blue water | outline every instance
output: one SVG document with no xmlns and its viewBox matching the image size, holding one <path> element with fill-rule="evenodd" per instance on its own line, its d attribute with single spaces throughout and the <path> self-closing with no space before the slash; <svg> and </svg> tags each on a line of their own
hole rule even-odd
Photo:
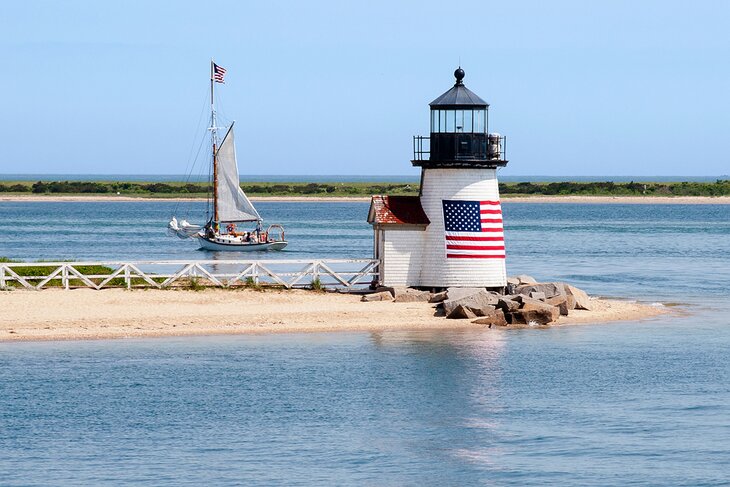
<svg viewBox="0 0 730 487">
<path fill-rule="evenodd" d="M 730 485 L 730 207 L 718 205 L 557 205 L 505 203 L 509 274 L 528 272 L 542 279 L 565 279 L 593 293 L 641 300 L 685 303 L 676 315 L 645 321 L 531 330 L 304 334 L 40 343 L 0 343 L 0 485 L 576 485 Z M 163 235 L 172 202 L 96 203 L 0 203 L 0 255 L 28 259 L 200 258 L 207 255 L 185 242 Z M 269 220 L 284 222 L 291 245 L 285 256 L 368 257 L 371 251 L 371 232 L 365 221 L 367 203 L 263 203 L 259 209 Z M 105 234 L 94 242 L 90 228 Z"/>
</svg>

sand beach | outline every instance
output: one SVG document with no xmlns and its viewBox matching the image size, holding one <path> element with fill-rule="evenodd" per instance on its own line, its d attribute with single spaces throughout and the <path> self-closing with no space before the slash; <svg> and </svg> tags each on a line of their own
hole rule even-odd
<svg viewBox="0 0 730 487">
<path fill-rule="evenodd" d="M 316 292 L 304 290 L 233 290 L 207 289 L 203 291 L 175 290 L 131 290 L 116 289 L 100 290 L 80 289 L 68 290 L 47 289 L 42 291 L 13 290 L 0 293 L 0 303 L 3 313 L 0 323 L 0 341 L 99 339 L 230 334 L 355 331 L 442 329 L 485 329 L 483 325 L 472 324 L 470 320 L 449 320 L 435 315 L 434 304 L 425 303 L 361 302 L 358 295 Z M 670 312 L 666 307 L 619 300 L 593 299 L 594 311 L 573 310 L 568 317 L 561 317 L 555 326 L 646 319 Z"/>
</svg>

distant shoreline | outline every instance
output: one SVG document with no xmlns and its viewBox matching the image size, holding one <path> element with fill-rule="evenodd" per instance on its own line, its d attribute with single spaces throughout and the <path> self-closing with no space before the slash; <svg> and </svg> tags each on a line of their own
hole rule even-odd
<svg viewBox="0 0 730 487">
<path fill-rule="evenodd" d="M 502 196 L 502 203 L 564 203 L 587 204 L 730 204 L 730 196 L 574 196 Z M 155 201 L 164 202 L 205 201 L 205 198 L 163 197 L 107 195 L 68 195 L 0 195 L 0 202 L 115 202 Z M 251 196 L 251 201 L 259 202 L 370 202 L 370 197 L 352 196 L 334 196 L 330 197 L 312 196 Z"/>
</svg>

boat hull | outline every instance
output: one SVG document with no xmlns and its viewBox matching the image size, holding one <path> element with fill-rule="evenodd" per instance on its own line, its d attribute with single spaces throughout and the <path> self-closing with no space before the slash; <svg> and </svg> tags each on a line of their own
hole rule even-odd
<svg viewBox="0 0 730 487">
<path fill-rule="evenodd" d="M 219 251 L 247 252 L 258 251 L 275 251 L 284 249 L 287 246 L 288 242 L 284 241 L 268 242 L 264 243 L 229 243 L 215 242 L 199 235 L 197 237 L 201 249 Z"/>
</svg>

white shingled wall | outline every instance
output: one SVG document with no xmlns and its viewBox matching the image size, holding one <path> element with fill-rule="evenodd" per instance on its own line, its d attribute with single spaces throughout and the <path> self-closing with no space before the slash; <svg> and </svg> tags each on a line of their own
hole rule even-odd
<svg viewBox="0 0 730 487">
<path fill-rule="evenodd" d="M 423 244 L 424 230 L 420 228 L 397 226 L 393 228 L 387 228 L 383 230 L 382 257 L 383 266 L 381 270 L 381 284 L 388 286 L 420 286 L 419 278 L 421 270 L 421 259 Z"/>
<path fill-rule="evenodd" d="M 506 286 L 506 271 L 504 259 L 446 259 L 446 252 L 442 200 L 481 200 L 499 201 L 498 183 L 495 169 L 436 168 L 423 170 L 423 180 L 421 204 L 431 223 L 425 230 L 423 245 L 423 252 L 417 255 L 422 262 L 420 269 L 420 277 L 416 285 L 428 287 L 501 287 Z M 389 238 L 399 232 L 387 232 Z"/>
</svg>

